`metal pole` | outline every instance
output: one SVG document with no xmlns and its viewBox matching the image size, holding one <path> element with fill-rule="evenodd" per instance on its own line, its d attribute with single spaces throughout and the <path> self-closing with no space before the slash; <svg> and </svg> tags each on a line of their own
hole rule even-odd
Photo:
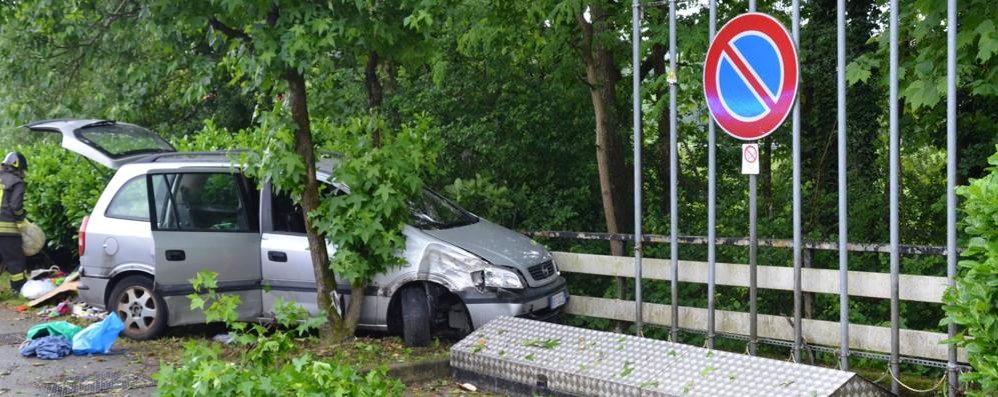
<svg viewBox="0 0 998 397">
<path fill-rule="evenodd" d="M 749 174 L 749 235 L 750 243 L 749 248 L 750 282 L 749 296 L 750 302 L 750 330 L 749 353 L 754 356 L 757 354 L 758 339 L 757 332 L 757 245 L 757 181 L 756 174 Z"/>
<path fill-rule="evenodd" d="M 849 342 L 849 306 L 848 283 L 848 253 L 847 249 L 848 239 L 847 180 L 846 91 L 845 68 L 846 49 L 845 40 L 845 0 L 837 0 L 837 64 L 838 126 L 838 180 L 839 244 L 840 320 L 840 369 L 848 372 Z"/>
<path fill-rule="evenodd" d="M 716 265 L 715 248 L 715 204 L 716 200 L 715 177 L 715 170 L 716 166 L 715 155 L 716 140 L 714 123 L 711 119 L 708 125 L 708 247 L 708 293 L 707 344 L 710 349 L 714 349 L 715 331 L 715 269 Z M 712 41 L 716 32 L 716 0 L 709 0 L 709 36 Z"/>
<path fill-rule="evenodd" d="M 956 124 L 956 43 L 957 17 L 956 0 L 948 0 L 947 45 L 947 188 L 947 280 L 950 288 L 954 288 L 957 270 L 956 221 L 956 213 L 957 199 L 956 195 L 957 161 L 956 153 L 957 149 Z M 948 349 L 948 360 L 947 364 L 949 396 L 956 396 L 958 388 L 957 357 L 957 350 L 955 344 L 949 344 Z M 956 324 L 949 323 L 948 328 L 948 337 L 952 338 L 957 334 Z"/>
<path fill-rule="evenodd" d="M 678 328 L 679 324 L 678 307 L 678 191 L 678 160 L 676 96 L 676 84 L 671 82 L 669 89 L 670 102 L 669 106 L 670 154 L 670 253 L 672 272 L 672 330 L 672 340 L 678 343 Z M 675 33 L 675 0 L 670 0 L 669 5 L 670 20 L 669 24 L 670 66 L 670 73 L 675 73 L 676 64 Z"/>
<path fill-rule="evenodd" d="M 757 328 L 758 324 L 757 311 L 757 252 L 758 248 L 757 233 L 757 174 L 749 174 L 749 254 L 750 276 L 749 298 L 750 300 L 750 330 L 749 353 L 754 356 L 757 354 L 758 339 Z M 756 12 L 756 0 L 749 0 L 749 12 Z"/>
<path fill-rule="evenodd" d="M 800 362 L 800 352 L 802 345 L 802 322 L 801 259 L 801 202 L 800 187 L 801 183 L 800 160 L 800 115 L 799 98 L 795 100 L 792 117 L 792 149 L 793 173 L 792 180 L 793 202 L 793 256 L 794 278 L 794 339 L 792 353 L 794 361 Z M 792 0 L 792 32 L 795 44 L 799 48 L 800 5 L 799 0 Z"/>
<path fill-rule="evenodd" d="M 642 306 L 642 236 L 642 186 L 641 163 L 641 147 L 642 137 L 641 114 L 640 79 L 640 18 L 641 10 L 639 0 L 632 0 L 632 67 L 633 123 L 634 191 L 634 228 L 635 244 L 634 249 L 635 265 L 635 323 L 637 336 L 642 336 L 643 315 Z"/>
<path fill-rule="evenodd" d="M 893 373 L 892 382 L 892 392 L 896 394 L 900 391 L 896 378 L 900 376 L 899 371 L 899 255 L 898 247 L 899 243 L 899 217 L 898 200 L 899 178 L 899 143 L 898 120 L 898 7 L 897 0 L 890 0 L 890 72 L 889 81 L 890 87 L 889 102 L 889 189 L 890 223 L 890 263 L 891 297 L 890 305 L 891 319 L 891 349 L 890 366 Z"/>
</svg>

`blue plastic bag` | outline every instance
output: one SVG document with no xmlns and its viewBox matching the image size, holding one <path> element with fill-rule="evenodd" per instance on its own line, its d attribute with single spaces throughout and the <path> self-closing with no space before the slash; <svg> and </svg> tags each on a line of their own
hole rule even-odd
<svg viewBox="0 0 998 397">
<path fill-rule="evenodd" d="M 78 333 L 73 337 L 72 349 L 74 355 L 104 354 L 108 353 L 119 334 L 124 329 L 124 325 L 116 313 L 112 312 L 103 321 L 92 324 Z"/>
</svg>

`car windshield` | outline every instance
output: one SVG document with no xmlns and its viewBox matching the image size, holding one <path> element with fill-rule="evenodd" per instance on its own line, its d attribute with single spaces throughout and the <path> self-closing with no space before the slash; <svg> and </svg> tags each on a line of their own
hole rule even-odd
<svg viewBox="0 0 998 397">
<path fill-rule="evenodd" d="M 430 190 L 424 190 L 422 194 L 412 199 L 409 203 L 409 207 L 413 220 L 413 226 L 422 229 L 444 229 L 467 225 L 478 222 L 478 218 Z"/>
<path fill-rule="evenodd" d="M 114 158 L 119 158 L 131 155 L 143 153 L 171 152 L 175 150 L 172 146 L 153 132 L 138 126 L 111 122 L 102 122 L 83 127 L 76 131 L 77 136 L 86 143 Z"/>
</svg>

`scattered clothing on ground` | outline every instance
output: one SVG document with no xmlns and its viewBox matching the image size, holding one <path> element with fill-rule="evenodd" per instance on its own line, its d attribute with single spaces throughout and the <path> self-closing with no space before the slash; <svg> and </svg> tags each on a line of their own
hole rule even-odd
<svg viewBox="0 0 998 397">
<path fill-rule="evenodd" d="M 30 357 L 35 356 L 40 359 L 51 360 L 56 360 L 72 354 L 72 347 L 70 341 L 66 337 L 59 335 L 55 336 L 47 336 L 30 341 L 20 351 L 21 355 L 25 357 Z"/>
</svg>

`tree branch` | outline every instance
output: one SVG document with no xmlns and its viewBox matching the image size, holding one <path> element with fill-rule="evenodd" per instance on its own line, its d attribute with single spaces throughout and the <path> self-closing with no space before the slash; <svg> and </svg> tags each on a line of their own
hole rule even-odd
<svg viewBox="0 0 998 397">
<path fill-rule="evenodd" d="M 215 17 L 212 17 L 209 22 L 209 23 L 212 28 L 221 32 L 230 38 L 234 38 L 242 40 L 247 43 L 251 43 L 252 41 L 251 37 L 243 31 L 235 29 L 226 25 L 219 20 Z"/>
</svg>

